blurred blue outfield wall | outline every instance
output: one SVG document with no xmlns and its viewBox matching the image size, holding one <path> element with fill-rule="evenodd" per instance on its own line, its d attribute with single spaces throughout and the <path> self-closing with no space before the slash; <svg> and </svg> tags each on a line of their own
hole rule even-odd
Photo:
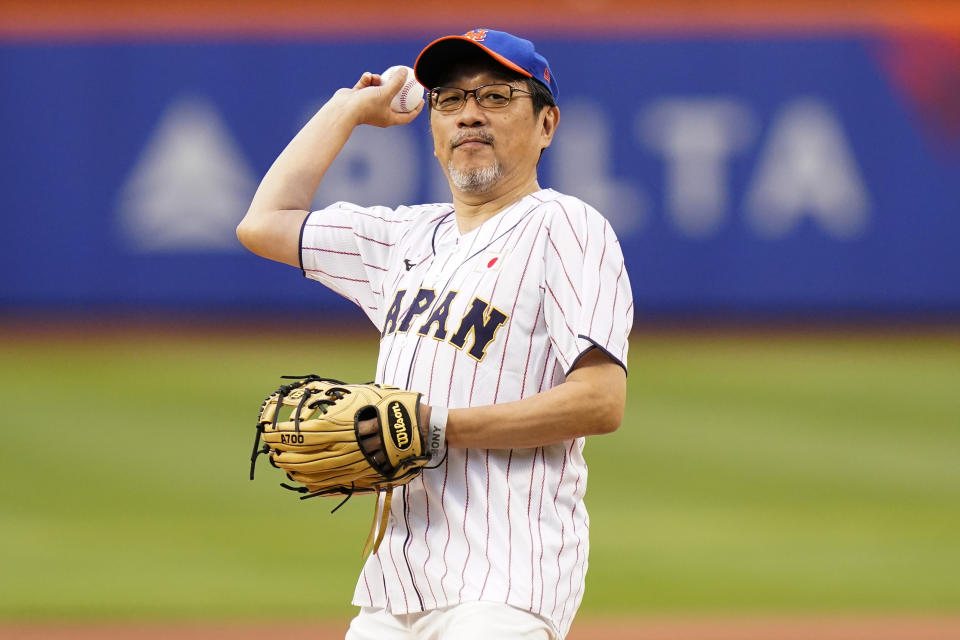
<svg viewBox="0 0 960 640">
<path fill-rule="evenodd" d="M 957 312 L 960 304 L 960 141 L 902 92 L 882 64 L 883 43 L 865 38 L 684 38 L 561 40 L 535 37 L 559 78 L 561 121 L 558 137 L 542 162 L 540 184 L 581 196 L 608 216 L 620 235 L 640 316 L 645 312 Z M 0 185 L 4 198 L 0 263 L 0 309 L 115 306 L 184 309 L 222 307 L 349 308 L 351 303 L 300 277 L 295 270 L 255 258 L 239 248 L 233 232 L 265 170 L 306 119 L 339 87 L 352 85 L 361 72 L 414 61 L 423 39 L 391 42 L 212 42 L 0 45 Z M 314 205 L 342 199 L 371 205 L 450 200 L 445 182 L 434 160 L 425 115 L 406 128 L 359 128 L 326 179 Z"/>
</svg>

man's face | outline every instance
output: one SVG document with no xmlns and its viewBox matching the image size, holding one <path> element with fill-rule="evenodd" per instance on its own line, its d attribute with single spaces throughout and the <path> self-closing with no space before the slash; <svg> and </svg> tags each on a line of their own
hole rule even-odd
<svg viewBox="0 0 960 640">
<path fill-rule="evenodd" d="M 458 111 L 449 113 L 432 109 L 430 117 L 436 155 L 453 189 L 464 194 L 494 196 L 500 192 L 534 179 L 541 150 L 550 144 L 556 120 L 555 109 L 549 107 L 534 115 L 530 96 L 526 93 L 514 93 L 513 98 L 507 106 L 494 109 L 480 107 L 473 96 L 468 96 L 465 105 Z M 468 67 L 454 75 L 442 85 L 468 90 L 494 83 L 504 83 L 527 92 L 526 82 L 513 80 L 487 67 Z"/>
</svg>

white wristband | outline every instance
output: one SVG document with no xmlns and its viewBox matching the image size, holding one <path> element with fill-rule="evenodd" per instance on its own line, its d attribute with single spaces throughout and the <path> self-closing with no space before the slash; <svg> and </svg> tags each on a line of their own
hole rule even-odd
<svg viewBox="0 0 960 640">
<path fill-rule="evenodd" d="M 442 452 L 445 447 L 445 434 L 447 425 L 448 411 L 447 407 L 439 407 L 433 406 L 431 409 L 431 414 L 429 422 L 426 448 L 431 460 L 436 460 L 440 458 Z"/>
</svg>

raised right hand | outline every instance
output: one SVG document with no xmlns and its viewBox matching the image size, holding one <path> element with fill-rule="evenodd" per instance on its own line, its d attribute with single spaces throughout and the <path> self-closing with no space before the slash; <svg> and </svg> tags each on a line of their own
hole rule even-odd
<svg viewBox="0 0 960 640">
<path fill-rule="evenodd" d="M 385 127 L 406 124 L 412 121 L 423 110 L 423 102 L 413 111 L 406 113 L 395 112 L 390 106 L 392 99 L 402 88 L 406 74 L 394 73 L 385 83 L 379 74 L 365 72 L 352 89 L 341 89 L 336 92 L 334 98 L 345 102 L 356 119 L 356 124 L 367 124 L 380 127 Z"/>
</svg>

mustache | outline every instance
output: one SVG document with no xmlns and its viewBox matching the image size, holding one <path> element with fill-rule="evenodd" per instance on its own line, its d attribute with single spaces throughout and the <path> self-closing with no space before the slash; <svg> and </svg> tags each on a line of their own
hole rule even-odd
<svg viewBox="0 0 960 640">
<path fill-rule="evenodd" d="M 480 129 L 481 130 L 465 130 L 459 133 L 452 139 L 450 145 L 452 149 L 467 141 L 480 141 L 489 144 L 493 144 L 494 138 L 492 134 L 484 130 Z"/>
</svg>

